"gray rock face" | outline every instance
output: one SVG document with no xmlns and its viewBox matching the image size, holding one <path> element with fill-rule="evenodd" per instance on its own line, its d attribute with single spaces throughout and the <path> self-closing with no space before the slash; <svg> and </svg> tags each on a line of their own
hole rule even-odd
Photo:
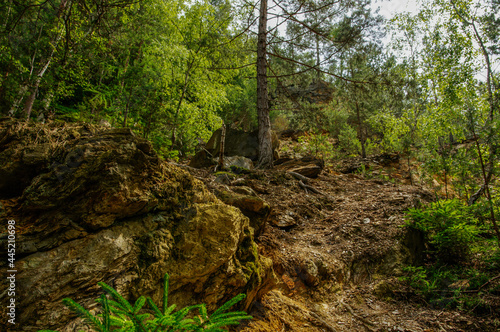
<svg viewBox="0 0 500 332">
<path fill-rule="evenodd" d="M 261 293 L 271 287 L 274 281 L 271 261 L 259 256 L 248 219 L 236 208 L 224 204 L 206 189 L 203 184 L 184 171 L 159 159 L 148 142 L 137 137 L 128 129 L 101 129 L 87 125 L 63 125 L 59 124 L 23 126 L 16 122 L 0 121 L 0 175 L 20 176 L 21 181 L 12 189 L 12 180 L 0 176 L 0 213 L 3 220 L 16 219 L 16 284 L 16 331 L 35 331 L 48 328 L 69 331 L 77 330 L 84 326 L 61 303 L 62 298 L 69 297 L 88 308 L 95 306 L 95 300 L 102 293 L 96 282 L 103 281 L 114 287 L 125 297 L 132 301 L 141 295 L 151 296 L 156 304 L 161 304 L 163 274 L 169 273 L 171 278 L 169 303 L 177 303 L 179 307 L 205 302 L 211 310 L 238 293 L 247 293 L 245 308 Z M 6 248 L 6 237 L 2 234 L 0 242 L 2 249 Z M 0 302 L 5 303 L 8 295 L 4 291 L 0 296 Z M 0 261 L 0 268 L 6 270 L 6 260 Z M 2 288 L 7 284 L 4 278 Z"/>
<path fill-rule="evenodd" d="M 258 131 L 248 132 L 228 128 L 226 132 L 224 150 L 224 156 L 241 156 L 249 159 L 255 162 L 258 158 L 259 148 L 258 135 Z M 189 165 L 192 167 L 199 168 L 211 166 L 217 163 L 213 160 L 219 157 L 220 151 L 221 129 L 217 129 L 205 146 L 205 149 L 197 153 L 191 160 Z M 273 151 L 276 152 L 279 147 L 279 141 L 277 136 L 273 131 L 272 136 Z M 243 166 L 241 166 L 247 168 L 249 167 Z"/>
</svg>

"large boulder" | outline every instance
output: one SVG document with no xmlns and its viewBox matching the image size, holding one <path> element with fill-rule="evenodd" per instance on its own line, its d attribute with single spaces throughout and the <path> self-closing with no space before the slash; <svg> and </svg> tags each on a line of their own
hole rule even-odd
<svg viewBox="0 0 500 332">
<path fill-rule="evenodd" d="M 47 328 L 69 331 L 79 330 L 83 325 L 61 303 L 62 298 L 71 297 L 85 307 L 93 307 L 101 291 L 96 282 L 103 281 L 114 287 L 126 298 L 133 301 L 141 295 L 151 296 L 156 304 L 161 304 L 163 274 L 169 273 L 171 280 L 169 301 L 181 307 L 198 303 L 206 303 L 210 311 L 238 293 L 247 293 L 247 298 L 242 307 L 248 307 L 258 294 L 266 291 L 273 283 L 272 261 L 259 256 L 248 219 L 237 208 L 224 204 L 188 173 L 160 159 L 147 141 L 136 137 L 129 129 L 101 129 L 93 126 L 56 124 L 27 126 L 14 121 L 0 121 L 0 213 L 2 220 L 16 220 L 16 331 L 34 331 Z M 0 234 L 0 247 L 7 248 L 7 235 Z M 6 303 L 8 292 L 1 292 L 0 303 Z M 1 260 L 0 268 L 7 271 L 6 260 Z M 5 278 L 2 287 L 8 286 Z"/>
<path fill-rule="evenodd" d="M 259 147 L 258 134 L 258 130 L 251 132 L 247 132 L 229 128 L 227 128 L 225 137 L 224 154 L 226 156 L 242 156 L 255 161 L 258 159 Z M 211 166 L 216 164 L 220 153 L 220 146 L 222 130 L 218 129 L 212 136 L 204 148 L 195 155 L 190 162 L 189 166 L 198 168 Z M 272 145 L 276 156 L 279 146 L 279 141 L 276 133 L 272 132 Z"/>
</svg>

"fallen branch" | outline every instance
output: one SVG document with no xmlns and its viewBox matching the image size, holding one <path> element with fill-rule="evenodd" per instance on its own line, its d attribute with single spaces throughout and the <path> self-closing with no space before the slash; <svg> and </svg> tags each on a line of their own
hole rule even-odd
<svg viewBox="0 0 500 332">
<path fill-rule="evenodd" d="M 479 292 L 485 287 L 492 282 L 498 279 L 500 279 L 500 274 L 495 277 L 489 280 L 478 288 L 477 290 L 464 291 L 461 293 L 477 293 Z"/>
<path fill-rule="evenodd" d="M 300 180 L 307 183 L 309 182 L 309 178 L 306 177 L 298 173 L 291 171 L 286 172 L 293 176 L 299 180 Z"/>
</svg>

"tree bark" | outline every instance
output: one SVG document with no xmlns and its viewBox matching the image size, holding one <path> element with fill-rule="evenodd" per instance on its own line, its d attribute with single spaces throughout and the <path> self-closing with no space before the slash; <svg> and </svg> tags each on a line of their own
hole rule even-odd
<svg viewBox="0 0 500 332">
<path fill-rule="evenodd" d="M 272 168 L 273 164 L 273 156 L 272 143 L 271 126 L 269 112 L 269 102 L 267 76 L 267 64 L 266 60 L 267 46 L 267 0 L 261 0 L 258 33 L 257 56 L 257 107 L 259 132 L 258 136 L 259 140 L 259 151 L 258 168 Z"/>
</svg>

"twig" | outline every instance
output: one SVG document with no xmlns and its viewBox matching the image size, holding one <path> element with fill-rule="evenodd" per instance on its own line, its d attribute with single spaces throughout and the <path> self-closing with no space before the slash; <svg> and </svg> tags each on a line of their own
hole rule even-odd
<svg viewBox="0 0 500 332">
<path fill-rule="evenodd" d="M 304 181 L 306 183 L 308 183 L 309 180 L 310 179 L 298 173 L 291 171 L 286 172 L 293 176 L 299 180 Z"/>
<path fill-rule="evenodd" d="M 479 292 L 485 287 L 492 282 L 498 279 L 500 279 L 500 274 L 495 277 L 489 280 L 478 288 L 477 290 L 465 291 L 461 292 L 464 293 L 475 293 Z"/>
</svg>

